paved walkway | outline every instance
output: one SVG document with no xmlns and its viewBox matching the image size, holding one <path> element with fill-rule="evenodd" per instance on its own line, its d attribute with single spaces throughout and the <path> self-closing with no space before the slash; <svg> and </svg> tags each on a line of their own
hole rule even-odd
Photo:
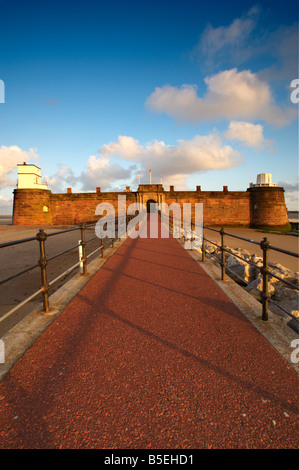
<svg viewBox="0 0 299 470">
<path fill-rule="evenodd" d="M 243 315 L 224 293 L 180 244 L 174 239 L 128 238 L 10 371 L 0 385 L 0 448 L 98 448 L 102 449 L 249 448 L 290 448 L 298 446 L 296 426 L 298 422 L 298 377 L 295 372 Z"/>
</svg>

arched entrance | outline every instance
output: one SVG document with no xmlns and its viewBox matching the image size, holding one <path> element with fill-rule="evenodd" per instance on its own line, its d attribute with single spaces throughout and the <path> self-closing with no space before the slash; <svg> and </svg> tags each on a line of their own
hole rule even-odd
<svg viewBox="0 0 299 470">
<path fill-rule="evenodd" d="M 151 199 L 149 199 L 146 204 L 147 209 L 147 213 L 153 212 L 157 212 L 158 210 L 158 204 L 155 200 Z M 152 204 L 152 208 L 151 206 Z"/>
</svg>

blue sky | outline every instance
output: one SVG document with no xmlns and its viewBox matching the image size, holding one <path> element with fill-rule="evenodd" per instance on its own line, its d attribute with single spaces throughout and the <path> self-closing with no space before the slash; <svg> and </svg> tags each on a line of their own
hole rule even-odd
<svg viewBox="0 0 299 470">
<path fill-rule="evenodd" d="M 9 211 L 17 178 L 16 165 L 24 161 L 38 165 L 52 192 L 65 192 L 68 186 L 74 191 L 94 191 L 98 185 L 104 190 L 123 190 L 127 185 L 136 190 L 139 174 L 141 183 L 149 183 L 149 168 L 152 168 L 152 182 L 160 182 L 160 174 L 166 190 L 171 183 L 178 189 L 193 189 L 200 184 L 203 190 L 221 190 L 224 184 L 231 190 L 246 190 L 258 173 L 268 172 L 272 174 L 272 181 L 284 186 L 288 210 L 298 210 L 298 104 L 291 101 L 291 81 L 298 78 L 298 2 L 294 0 L 282 1 L 271 0 L 251 1 L 155 1 L 38 1 L 0 0 L 0 78 L 5 86 L 5 102 L 0 104 L 0 213 Z"/>
</svg>

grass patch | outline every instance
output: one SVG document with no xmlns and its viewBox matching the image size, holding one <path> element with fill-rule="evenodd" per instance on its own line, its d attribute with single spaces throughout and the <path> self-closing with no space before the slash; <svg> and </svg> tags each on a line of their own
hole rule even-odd
<svg viewBox="0 0 299 470">
<path fill-rule="evenodd" d="M 266 226 L 264 227 L 262 226 L 257 228 L 258 233 L 259 232 L 266 233 L 277 233 L 286 234 L 290 232 L 292 232 L 292 227 L 291 223 L 288 223 L 287 225 L 271 227 Z"/>
</svg>

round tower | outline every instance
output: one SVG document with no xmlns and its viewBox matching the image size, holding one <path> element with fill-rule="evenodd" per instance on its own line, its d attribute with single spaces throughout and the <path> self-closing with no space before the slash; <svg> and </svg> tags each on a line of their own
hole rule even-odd
<svg viewBox="0 0 299 470">
<path fill-rule="evenodd" d="M 17 187 L 14 191 L 13 218 L 13 224 L 20 225 L 50 225 L 52 221 L 50 206 L 50 196 L 51 192 L 48 188 L 47 184 L 42 184 L 41 179 L 41 172 L 40 168 L 33 164 L 28 164 L 25 162 L 22 164 L 18 164 L 18 180 Z"/>
<path fill-rule="evenodd" d="M 250 193 L 250 221 L 252 227 L 267 227 L 288 226 L 289 223 L 287 210 L 284 195 L 284 188 L 275 186 L 253 185 L 248 190 Z"/>
<path fill-rule="evenodd" d="M 50 201 L 51 190 L 33 189 L 15 189 L 14 192 L 13 215 L 13 224 L 18 225 L 51 225 L 52 221 Z"/>
</svg>

